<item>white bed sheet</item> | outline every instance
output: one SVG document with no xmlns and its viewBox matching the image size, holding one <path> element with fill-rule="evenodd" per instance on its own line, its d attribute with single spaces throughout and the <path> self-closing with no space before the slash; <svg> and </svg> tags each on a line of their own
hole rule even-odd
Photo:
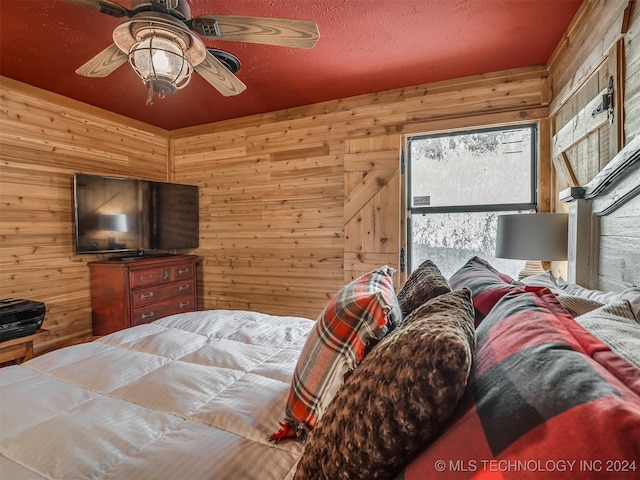
<svg viewBox="0 0 640 480">
<path fill-rule="evenodd" d="M 267 438 L 278 430 L 284 411 L 293 369 L 313 322 L 299 317 L 276 317 L 254 312 L 215 310 L 177 315 L 115 333 L 96 341 L 54 351 L 17 366 L 2 368 L 0 374 L 0 477 L 15 479 L 235 479 L 292 479 L 303 446 L 296 442 L 271 443 Z"/>
</svg>

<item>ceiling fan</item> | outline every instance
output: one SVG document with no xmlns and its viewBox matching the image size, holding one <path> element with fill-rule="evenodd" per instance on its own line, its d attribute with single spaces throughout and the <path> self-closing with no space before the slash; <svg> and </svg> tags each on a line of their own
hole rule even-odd
<svg viewBox="0 0 640 480">
<path fill-rule="evenodd" d="M 62 0 L 68 3 L 103 13 L 118 18 L 126 18 L 113 30 L 113 43 L 76 70 L 77 74 L 89 77 L 106 77 L 128 60 L 134 70 L 148 88 L 147 104 L 153 103 L 154 93 L 161 98 L 186 86 L 194 70 L 224 96 L 237 95 L 246 89 L 244 83 L 233 74 L 241 67 L 238 59 L 230 53 L 220 50 L 207 48 L 201 38 L 301 48 L 312 48 L 319 38 L 318 27 L 313 21 L 303 20 L 207 14 L 191 18 L 190 8 L 186 0 L 132 0 L 132 9 L 126 8 L 110 0 Z"/>
</svg>

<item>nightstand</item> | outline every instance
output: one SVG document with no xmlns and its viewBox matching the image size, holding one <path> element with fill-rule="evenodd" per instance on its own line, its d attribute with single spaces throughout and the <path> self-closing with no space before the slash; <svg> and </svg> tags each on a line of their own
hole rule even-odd
<svg viewBox="0 0 640 480">
<path fill-rule="evenodd" d="M 49 332 L 44 329 L 40 329 L 35 334 L 27 336 L 11 339 L 0 343 L 0 366 L 4 366 L 12 364 L 19 364 L 34 357 L 33 350 L 33 341 L 38 334 L 45 334 Z"/>
</svg>

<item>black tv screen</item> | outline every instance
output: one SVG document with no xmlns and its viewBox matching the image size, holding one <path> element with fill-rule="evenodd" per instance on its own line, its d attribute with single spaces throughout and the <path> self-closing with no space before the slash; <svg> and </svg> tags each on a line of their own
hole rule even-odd
<svg viewBox="0 0 640 480">
<path fill-rule="evenodd" d="M 198 248 L 199 241 L 198 186 L 190 185 L 75 173 L 74 179 L 75 241 L 77 254 L 92 253 L 129 252 L 141 255 L 146 251 Z"/>
</svg>

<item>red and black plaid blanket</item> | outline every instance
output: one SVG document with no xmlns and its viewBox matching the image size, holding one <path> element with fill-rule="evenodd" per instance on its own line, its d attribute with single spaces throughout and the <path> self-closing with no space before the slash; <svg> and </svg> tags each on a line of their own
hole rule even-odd
<svg viewBox="0 0 640 480">
<path fill-rule="evenodd" d="M 408 480 L 436 478 L 453 479 L 464 478 L 485 479 L 602 478 L 613 479 L 640 478 L 640 371 L 617 355 L 577 323 L 558 302 L 554 294 L 546 288 L 524 286 L 497 272 L 480 259 L 474 258 L 449 280 L 453 289 L 468 286 L 472 290 L 477 322 L 477 350 L 468 387 L 453 417 L 437 439 L 396 478 Z"/>
</svg>

